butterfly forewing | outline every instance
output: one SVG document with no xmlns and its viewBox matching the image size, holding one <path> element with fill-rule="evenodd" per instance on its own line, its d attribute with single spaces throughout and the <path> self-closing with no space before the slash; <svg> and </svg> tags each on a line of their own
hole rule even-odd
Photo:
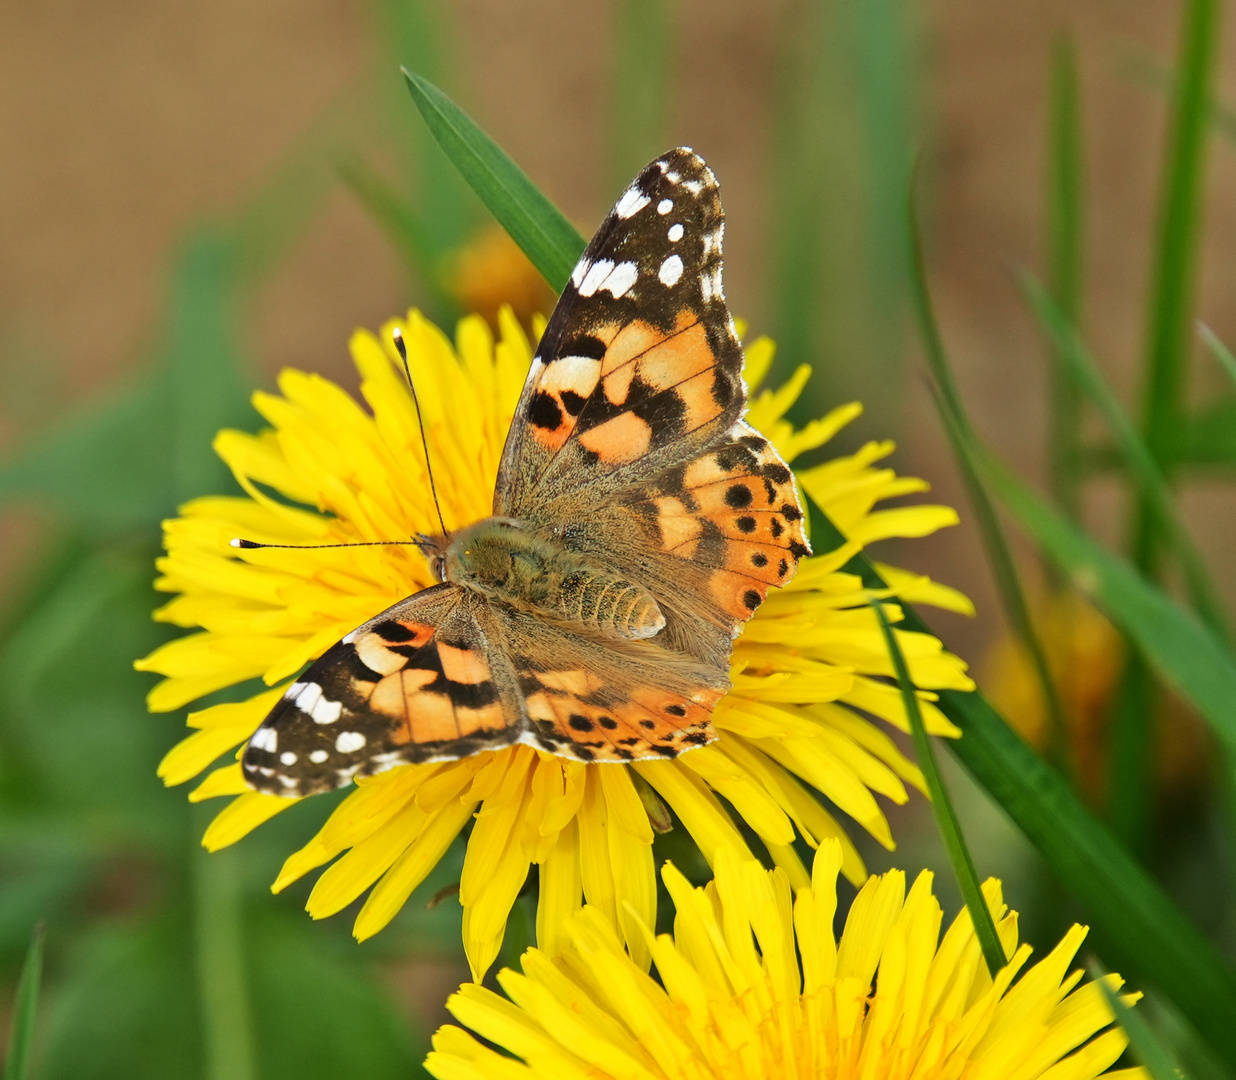
<svg viewBox="0 0 1236 1080">
<path fill-rule="evenodd" d="M 358 775 L 368 775 L 405 763 L 452 759 L 512 743 L 518 736 L 522 711 L 516 701 L 509 662 L 492 648 L 481 623 L 491 621 L 487 610 L 457 585 L 440 585 L 402 601 L 338 642 L 292 684 L 247 745 L 241 764 L 247 779 L 256 789 L 287 796 L 301 796 L 335 789 Z"/>
<path fill-rule="evenodd" d="M 740 417 L 745 400 L 741 378 L 742 354 L 721 290 L 721 253 L 724 222 L 715 176 L 699 156 L 682 147 L 663 156 L 642 171 L 623 194 L 581 257 L 547 326 L 534 361 L 503 456 L 494 512 L 527 519 L 531 510 L 547 514 L 563 497 L 575 502 L 580 485 L 588 485 L 596 502 L 608 492 L 637 484 L 664 467 L 666 450 L 677 460 L 687 459 Z"/>
</svg>

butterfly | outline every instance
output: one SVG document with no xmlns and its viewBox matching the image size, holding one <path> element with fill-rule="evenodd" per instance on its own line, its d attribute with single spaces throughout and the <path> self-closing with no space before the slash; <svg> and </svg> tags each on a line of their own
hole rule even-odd
<svg viewBox="0 0 1236 1080">
<path fill-rule="evenodd" d="M 649 164 L 625 190 L 575 266 L 536 350 L 501 457 L 491 518 L 423 542 L 438 583 L 370 619 L 330 648 L 291 685 L 246 745 L 241 762 L 246 780 L 258 790 L 291 797 L 323 792 L 401 764 L 454 759 L 520 743 L 586 763 L 668 759 L 713 740 L 712 708 L 727 689 L 732 642 L 773 586 L 786 586 L 809 547 L 793 474 L 767 440 L 744 421 L 743 351 L 722 292 L 723 216 L 716 177 L 693 150 L 679 147 Z"/>
</svg>

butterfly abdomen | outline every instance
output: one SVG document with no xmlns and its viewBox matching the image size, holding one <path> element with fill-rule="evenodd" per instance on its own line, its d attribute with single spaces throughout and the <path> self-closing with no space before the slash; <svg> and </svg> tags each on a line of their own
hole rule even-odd
<svg viewBox="0 0 1236 1080">
<path fill-rule="evenodd" d="M 550 539 L 532 533 L 509 519 L 489 518 L 455 535 L 445 560 L 447 580 L 482 593 L 488 597 L 554 619 L 588 627 L 603 636 L 637 639 L 652 637 L 664 627 L 665 619 L 653 596 L 644 587 L 593 563 Z"/>
</svg>

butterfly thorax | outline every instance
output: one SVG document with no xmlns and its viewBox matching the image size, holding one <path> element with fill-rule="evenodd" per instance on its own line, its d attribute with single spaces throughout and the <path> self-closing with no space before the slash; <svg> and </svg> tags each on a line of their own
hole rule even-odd
<svg viewBox="0 0 1236 1080">
<path fill-rule="evenodd" d="M 649 590 L 601 566 L 509 518 L 491 516 L 453 535 L 444 555 L 443 579 L 498 601 L 554 619 L 582 625 L 602 635 L 634 639 L 651 638 L 665 626 L 665 619 Z"/>
</svg>

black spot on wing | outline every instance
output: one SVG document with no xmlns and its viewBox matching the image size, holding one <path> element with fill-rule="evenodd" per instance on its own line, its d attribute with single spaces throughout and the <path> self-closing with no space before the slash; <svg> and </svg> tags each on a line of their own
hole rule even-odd
<svg viewBox="0 0 1236 1080">
<path fill-rule="evenodd" d="M 534 394 L 529 404 L 527 416 L 530 423 L 543 429 L 556 430 L 563 422 L 562 412 L 558 404 L 550 394 L 540 391 Z"/>
<path fill-rule="evenodd" d="M 561 346 L 560 357 L 571 356 L 599 360 L 604 357 L 607 347 L 604 341 L 594 336 L 587 334 L 580 334 L 564 341 Z"/>
</svg>

